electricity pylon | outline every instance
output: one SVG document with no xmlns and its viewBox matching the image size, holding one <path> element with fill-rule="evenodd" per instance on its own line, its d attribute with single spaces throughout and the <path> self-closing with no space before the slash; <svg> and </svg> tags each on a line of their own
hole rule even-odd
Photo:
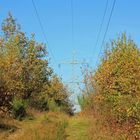
<svg viewBox="0 0 140 140">
<path fill-rule="evenodd" d="M 76 72 L 75 67 L 78 65 L 87 65 L 87 67 L 89 63 L 85 61 L 81 61 L 81 62 L 76 59 L 76 53 L 74 50 L 73 53 L 72 60 L 68 61 L 64 61 L 59 64 L 59 69 L 63 63 L 64 64 L 71 65 L 72 67 L 72 72 L 71 81 L 65 82 L 64 83 L 68 84 L 72 84 L 71 87 L 72 85 L 74 86 L 70 88 L 72 88 L 73 92 L 73 95 L 72 93 L 71 98 L 75 105 L 79 105 L 78 104 L 77 102 L 79 102 L 75 99 L 77 99 L 76 93 L 78 92 L 74 92 L 75 89 L 76 91 L 76 86 L 80 86 L 78 85 L 84 83 L 83 81 L 77 79 L 76 76 Z"/>
<path fill-rule="evenodd" d="M 72 81 L 67 82 L 70 83 L 75 84 L 84 83 L 82 81 L 78 81 L 76 78 L 75 66 L 82 64 L 81 65 L 87 64 L 86 65 L 90 64 L 88 62 L 84 61 L 78 62 L 80 61 L 76 60 L 76 53 L 77 52 L 73 51 L 73 55 L 72 60 L 68 61 L 64 61 L 59 64 L 59 68 L 60 68 L 62 64 L 67 64 L 72 66 L 72 78 L 71 79 Z"/>
</svg>

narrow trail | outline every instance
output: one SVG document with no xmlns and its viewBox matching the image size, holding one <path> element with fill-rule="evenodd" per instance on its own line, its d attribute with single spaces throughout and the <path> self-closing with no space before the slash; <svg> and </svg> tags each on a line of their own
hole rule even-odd
<svg viewBox="0 0 140 140">
<path fill-rule="evenodd" d="M 70 117 L 68 127 L 66 128 L 67 140 L 89 140 L 88 135 L 89 137 L 88 132 L 90 125 L 89 120 L 85 118 L 78 116 L 76 116 L 71 118 Z"/>
</svg>

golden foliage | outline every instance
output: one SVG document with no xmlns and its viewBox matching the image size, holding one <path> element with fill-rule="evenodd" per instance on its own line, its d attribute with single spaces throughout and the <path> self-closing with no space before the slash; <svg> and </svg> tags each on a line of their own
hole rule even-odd
<svg viewBox="0 0 140 140">
<path fill-rule="evenodd" d="M 134 139 L 140 138 L 138 133 L 139 129 L 134 129 L 135 125 L 138 125 L 140 120 L 140 51 L 137 47 L 136 44 L 129 38 L 128 40 L 125 34 L 124 34 L 116 40 L 113 41 L 109 44 L 108 45 L 100 64 L 98 68 L 94 74 L 89 76 L 88 79 L 88 83 L 90 83 L 90 87 L 92 84 L 92 89 L 90 93 L 95 93 L 90 95 L 90 98 L 92 98 L 93 109 L 94 109 L 104 116 L 112 128 L 115 123 L 116 127 L 118 125 L 122 127 L 122 129 L 127 130 L 128 135 Z M 132 130 L 136 130 L 135 136 Z"/>
</svg>

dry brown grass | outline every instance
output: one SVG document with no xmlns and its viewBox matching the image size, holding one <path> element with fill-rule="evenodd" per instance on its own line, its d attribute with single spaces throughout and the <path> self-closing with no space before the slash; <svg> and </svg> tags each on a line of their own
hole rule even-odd
<svg viewBox="0 0 140 140">
<path fill-rule="evenodd" d="M 65 128 L 67 124 L 68 116 L 62 113 L 57 113 L 52 112 L 46 113 L 42 113 L 34 111 L 32 111 L 32 113 L 37 116 L 32 120 L 26 119 L 22 121 L 19 121 L 11 119 L 3 120 L 4 123 L 11 126 L 11 129 L 7 130 L 2 130 L 0 134 L 0 140 L 61 140 L 65 139 Z M 17 128 L 16 130 L 12 132 L 11 130 L 13 125 Z"/>
<path fill-rule="evenodd" d="M 7 118 L 3 119 L 4 124 L 10 127 L 7 128 L 9 129 L 0 129 L 0 140 L 126 140 L 126 137 L 124 137 L 124 134 L 120 131 L 113 132 L 101 116 L 97 114 L 93 115 L 94 113 L 87 110 L 81 112 L 73 117 L 69 117 L 65 114 L 58 112 L 49 112 L 47 113 L 43 112 L 39 112 L 35 110 L 31 110 L 33 111 L 29 113 L 32 114 L 36 117 L 31 120 L 27 119 L 20 121 L 12 119 Z M 127 139 L 130 140 L 132 139 Z"/>
<path fill-rule="evenodd" d="M 82 111 L 80 114 L 81 117 L 84 117 L 89 120 L 89 125 L 90 123 L 88 130 L 88 136 L 89 136 L 87 140 L 127 140 L 126 136 L 125 135 L 122 130 L 120 130 L 116 129 L 116 131 L 112 131 L 112 129 L 110 129 L 110 127 L 103 117 L 98 114 L 95 114 L 95 111 L 94 113 L 90 110 L 91 111 L 87 110 L 84 110 L 86 111 Z M 132 139 L 127 139 L 130 140 Z"/>
</svg>

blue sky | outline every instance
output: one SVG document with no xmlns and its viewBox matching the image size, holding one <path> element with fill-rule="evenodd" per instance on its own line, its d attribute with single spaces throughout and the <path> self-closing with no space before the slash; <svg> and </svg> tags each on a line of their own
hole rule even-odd
<svg viewBox="0 0 140 140">
<path fill-rule="evenodd" d="M 95 68 L 95 64 L 98 55 L 108 19 L 113 1 L 114 0 L 109 0 L 109 3 L 107 12 L 97 47 L 95 49 L 95 44 L 97 37 L 97 35 L 105 7 L 106 0 L 73 0 L 73 15 L 74 43 L 72 43 L 72 21 L 71 0 L 34 0 L 44 28 L 47 38 L 50 47 L 53 53 L 54 57 L 50 54 L 51 60 L 51 65 L 54 69 L 54 70 L 58 75 L 62 75 L 63 81 L 69 81 L 71 78 L 71 67 L 67 65 L 63 65 L 60 70 L 60 68 L 58 68 L 58 64 L 63 61 L 71 60 L 73 51 L 75 47 L 75 49 L 78 61 L 82 61 L 84 59 L 89 62 L 91 67 Z M 112 17 L 105 41 L 107 42 L 111 39 L 116 38 L 120 33 L 125 32 L 132 37 L 137 44 L 140 45 L 140 0 L 116 0 L 116 5 Z M 18 21 L 21 24 L 22 30 L 26 32 L 28 36 L 32 33 L 35 33 L 37 41 L 41 42 L 46 43 L 46 41 L 43 37 L 31 0 L 0 0 L 0 24 L 4 18 L 6 18 L 8 12 L 10 11 Z M 80 75 L 80 66 L 76 68 L 77 75 Z"/>
</svg>

